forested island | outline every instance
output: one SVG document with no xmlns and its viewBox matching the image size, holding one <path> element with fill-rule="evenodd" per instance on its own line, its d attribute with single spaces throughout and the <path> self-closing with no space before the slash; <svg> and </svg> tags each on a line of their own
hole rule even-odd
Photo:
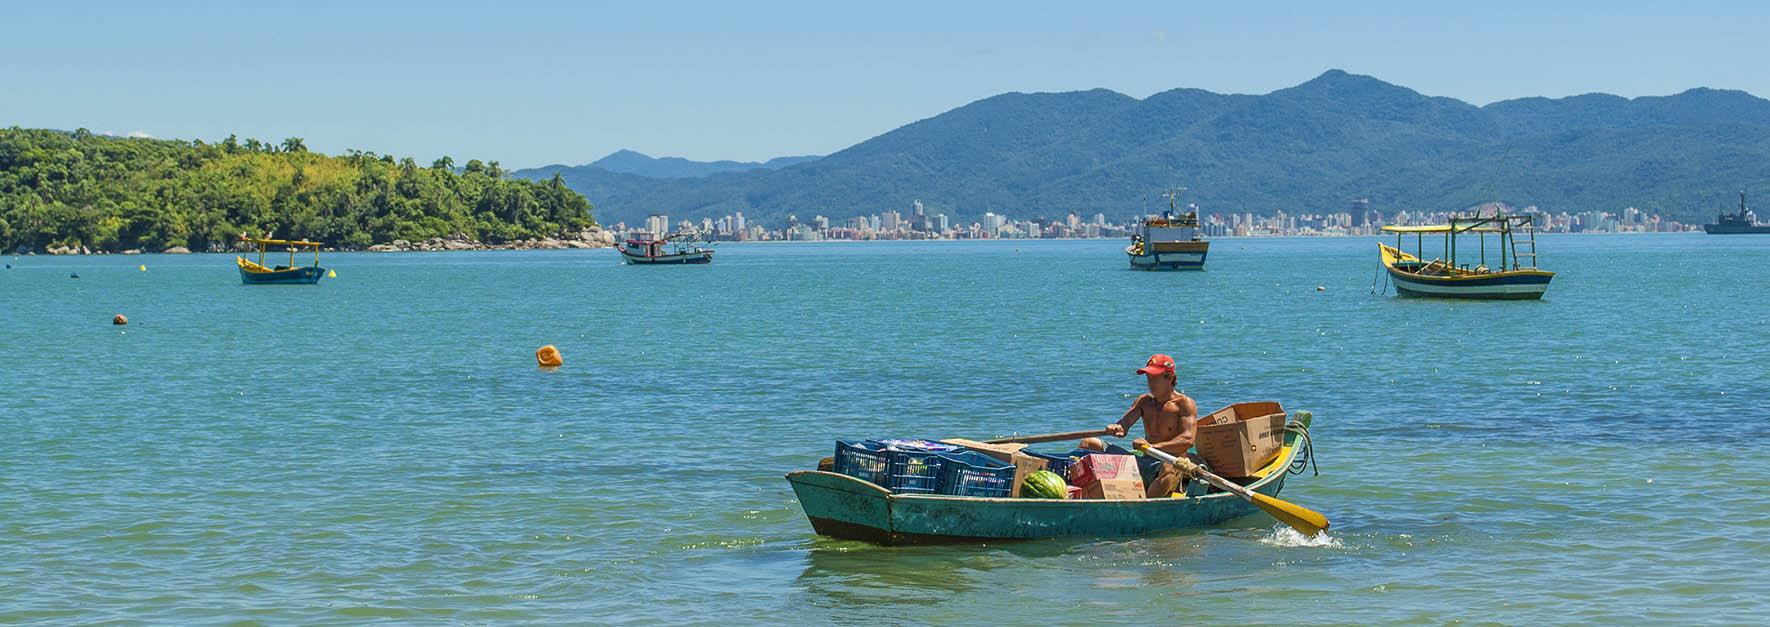
<svg viewBox="0 0 1770 627">
<path fill-rule="evenodd" d="M 7 252 L 37 252 L 66 248 L 99 252 L 229 249 L 243 233 L 318 241 L 339 249 L 365 249 L 378 244 L 435 240 L 497 244 L 573 236 L 596 225 L 589 201 L 557 178 L 536 181 L 508 178 L 496 161 L 471 160 L 459 167 L 447 156 L 422 167 L 413 159 L 353 150 L 339 157 L 309 152 L 299 137 L 275 143 L 232 137 L 215 143 L 97 135 L 82 129 L 71 132 L 14 128 L 0 130 L 0 245 Z"/>
</svg>

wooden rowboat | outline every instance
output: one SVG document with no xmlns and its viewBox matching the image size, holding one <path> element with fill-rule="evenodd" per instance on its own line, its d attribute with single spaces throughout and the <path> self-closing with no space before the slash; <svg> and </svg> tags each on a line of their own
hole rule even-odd
<svg viewBox="0 0 1770 627">
<path fill-rule="evenodd" d="M 987 498 L 916 494 L 895 494 L 875 484 L 831 471 L 797 471 L 786 475 L 816 534 L 832 537 L 867 541 L 887 545 L 976 542 L 1077 536 L 1090 537 L 1135 536 L 1208 526 L 1261 512 L 1254 505 L 1228 492 L 1203 491 L 1203 482 L 1194 482 L 1196 494 L 1183 497 L 1121 500 L 1055 500 L 1024 498 Z M 1236 481 L 1256 492 L 1277 496 L 1294 462 L 1307 458 L 1310 412 L 1293 412 L 1279 456 L 1249 479 Z"/>
</svg>

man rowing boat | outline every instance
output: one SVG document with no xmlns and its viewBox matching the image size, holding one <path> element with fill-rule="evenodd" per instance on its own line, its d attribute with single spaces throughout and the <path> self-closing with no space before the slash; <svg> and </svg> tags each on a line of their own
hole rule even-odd
<svg viewBox="0 0 1770 627">
<path fill-rule="evenodd" d="M 1120 420 L 1104 428 L 1115 437 L 1125 437 L 1130 427 L 1142 419 L 1146 437 L 1134 440 L 1134 448 L 1141 450 L 1145 444 L 1185 460 L 1196 435 L 1197 411 L 1194 401 L 1176 390 L 1177 376 L 1174 359 L 1164 354 L 1155 354 L 1136 372 L 1145 376 L 1149 392 L 1140 396 Z M 1177 489 L 1184 477 L 1181 471 L 1150 456 L 1142 456 L 1137 459 L 1148 497 L 1166 497 Z M 1091 438 L 1082 442 L 1081 448 L 1102 451 L 1109 450 L 1101 440 Z"/>
</svg>

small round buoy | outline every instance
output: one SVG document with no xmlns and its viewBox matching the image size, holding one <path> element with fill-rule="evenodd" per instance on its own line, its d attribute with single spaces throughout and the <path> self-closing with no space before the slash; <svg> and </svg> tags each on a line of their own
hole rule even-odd
<svg viewBox="0 0 1770 627">
<path fill-rule="evenodd" d="M 1314 289 L 1319 292 L 1323 292 L 1325 291 L 1325 287 L 1320 285 L 1319 285 Z"/>
<path fill-rule="evenodd" d="M 113 317 L 112 324 L 118 326 L 127 325 L 128 321 L 126 317 L 122 314 L 117 314 Z"/>
<path fill-rule="evenodd" d="M 328 270 L 328 275 L 327 273 L 328 278 L 336 278 L 337 276 L 335 270 Z"/>
<path fill-rule="evenodd" d="M 147 269 L 145 265 L 146 264 L 138 265 L 139 271 L 145 272 Z"/>
<path fill-rule="evenodd" d="M 563 365 L 562 356 L 556 347 L 552 345 L 546 345 L 538 348 L 535 354 L 537 362 L 540 367 L 558 367 Z"/>
</svg>

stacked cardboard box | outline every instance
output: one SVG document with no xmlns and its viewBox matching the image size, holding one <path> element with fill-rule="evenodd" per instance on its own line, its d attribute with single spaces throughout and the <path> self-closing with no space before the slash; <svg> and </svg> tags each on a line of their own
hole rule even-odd
<svg viewBox="0 0 1770 627">
<path fill-rule="evenodd" d="M 1127 455 L 1090 454 L 1069 467 L 1069 482 L 1080 489 L 1080 499 L 1145 499 L 1145 490 L 1135 457 Z"/>
</svg>

